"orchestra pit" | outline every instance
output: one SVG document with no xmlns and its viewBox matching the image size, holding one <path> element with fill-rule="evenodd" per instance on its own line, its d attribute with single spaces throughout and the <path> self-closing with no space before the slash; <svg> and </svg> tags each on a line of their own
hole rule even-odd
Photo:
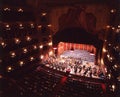
<svg viewBox="0 0 120 97">
<path fill-rule="evenodd" d="M 0 4 L 0 97 L 120 97 L 120 6 L 120 0 L 2 0 Z"/>
</svg>

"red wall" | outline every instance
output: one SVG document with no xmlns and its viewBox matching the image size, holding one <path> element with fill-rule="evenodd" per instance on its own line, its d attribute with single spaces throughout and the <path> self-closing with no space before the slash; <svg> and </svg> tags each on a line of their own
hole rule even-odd
<svg viewBox="0 0 120 97">
<path fill-rule="evenodd" d="M 73 48 L 74 49 L 86 50 L 95 54 L 96 52 L 96 48 L 92 45 L 80 44 L 72 43 L 60 42 L 58 45 L 58 54 L 59 56 L 62 52 L 63 54 L 63 51 L 70 50 Z"/>
</svg>

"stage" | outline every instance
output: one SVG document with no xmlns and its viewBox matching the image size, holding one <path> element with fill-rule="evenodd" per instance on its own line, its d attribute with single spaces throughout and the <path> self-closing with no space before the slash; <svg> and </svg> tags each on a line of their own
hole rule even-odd
<svg viewBox="0 0 120 97">
<path fill-rule="evenodd" d="M 73 50 L 67 50 L 65 51 L 61 54 L 57 56 L 51 56 L 41 62 L 47 66 L 47 67 L 55 69 L 59 71 L 65 72 L 69 72 L 70 74 L 74 74 L 76 75 L 88 77 L 95 78 L 103 78 L 104 76 L 104 74 L 101 68 L 96 64 L 95 63 L 95 54 L 91 53 L 86 50 L 82 50 L 77 49 Z"/>
</svg>

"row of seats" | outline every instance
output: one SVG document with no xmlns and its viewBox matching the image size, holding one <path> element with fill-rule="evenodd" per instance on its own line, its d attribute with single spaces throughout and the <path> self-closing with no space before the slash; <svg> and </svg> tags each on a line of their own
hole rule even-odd
<svg viewBox="0 0 120 97">
<path fill-rule="evenodd" d="M 0 97 L 34 97 L 102 97 L 102 96 L 104 93 L 102 89 L 101 84 L 94 84 L 89 82 L 81 81 L 78 79 L 74 79 L 73 77 L 67 76 L 66 75 L 67 80 L 62 83 L 61 84 L 63 77 L 64 79 L 65 75 L 59 74 L 56 72 L 49 69 L 49 70 L 43 67 L 40 67 L 33 71 L 30 71 L 30 73 L 26 74 L 21 77 L 18 77 L 11 80 L 13 80 L 12 83 L 7 83 L 9 82 L 2 81 L 2 84 L 7 85 L 2 87 L 4 87 L 4 89 L 0 89 Z M 14 86 L 14 88 L 11 87 Z"/>
<path fill-rule="evenodd" d="M 76 81 L 74 80 L 75 81 L 71 80 L 73 81 L 69 81 L 66 83 L 65 84 L 60 91 L 58 95 L 60 96 L 58 97 L 102 97 L 103 92 L 100 86 L 98 85 L 94 85 L 94 84 L 92 85 L 88 84 L 88 83 Z"/>
<path fill-rule="evenodd" d="M 21 79 L 17 79 L 16 83 L 22 88 L 22 92 L 21 93 L 22 97 L 25 97 L 29 95 L 26 95 L 30 93 L 29 92 L 33 94 L 28 96 L 31 97 L 47 97 L 48 95 L 52 95 L 53 91 L 53 90 L 59 82 L 61 78 L 62 77 L 59 77 L 55 78 L 54 75 L 47 71 L 42 70 L 38 72 L 35 71 L 29 74 L 30 75 L 26 75 Z M 31 95 L 35 94 L 34 95 L 34 96 Z"/>
<path fill-rule="evenodd" d="M 32 95 L 29 95 L 29 97 L 47 97 L 49 94 L 49 97 L 53 97 L 51 96 L 58 97 L 82 97 L 80 96 L 85 97 L 89 97 L 89 95 L 92 95 L 92 97 L 103 97 L 100 95 L 103 95 L 103 93 L 100 83 L 99 85 L 87 83 L 85 82 L 81 82 L 77 80 L 73 80 L 73 79 L 68 77 L 67 81 L 62 85 L 63 84 L 60 84 L 61 80 L 64 76 L 62 75 L 56 74 L 50 70 L 48 70 L 40 69 L 40 70 L 36 72 L 36 71 L 33 72 L 29 74 L 24 76 L 22 79 L 17 79 L 16 84 L 18 84 L 21 88 L 22 92 L 21 93 L 22 97 L 28 97 L 27 93 L 28 94 L 32 93 Z M 61 88 L 58 88 L 60 89 L 56 88 L 60 86 L 58 85 L 61 85 Z M 56 89 L 58 89 L 57 92 L 55 93 L 53 93 L 57 90 Z"/>
</svg>

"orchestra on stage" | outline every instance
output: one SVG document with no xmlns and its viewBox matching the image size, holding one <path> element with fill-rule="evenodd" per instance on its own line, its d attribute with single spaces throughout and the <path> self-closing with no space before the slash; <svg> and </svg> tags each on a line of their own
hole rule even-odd
<svg viewBox="0 0 120 97">
<path fill-rule="evenodd" d="M 105 77 L 104 73 L 99 65 L 95 64 L 95 55 L 85 50 L 79 50 L 77 49 L 73 51 L 71 50 L 64 51 L 61 55 L 57 56 L 50 56 L 46 59 L 42 60 L 42 63 L 46 65 L 47 67 L 55 69 L 59 71 L 65 72 L 69 71 L 71 75 L 72 74 L 73 74 L 81 76 L 89 77 L 93 78 L 97 78 L 101 79 Z"/>
</svg>

